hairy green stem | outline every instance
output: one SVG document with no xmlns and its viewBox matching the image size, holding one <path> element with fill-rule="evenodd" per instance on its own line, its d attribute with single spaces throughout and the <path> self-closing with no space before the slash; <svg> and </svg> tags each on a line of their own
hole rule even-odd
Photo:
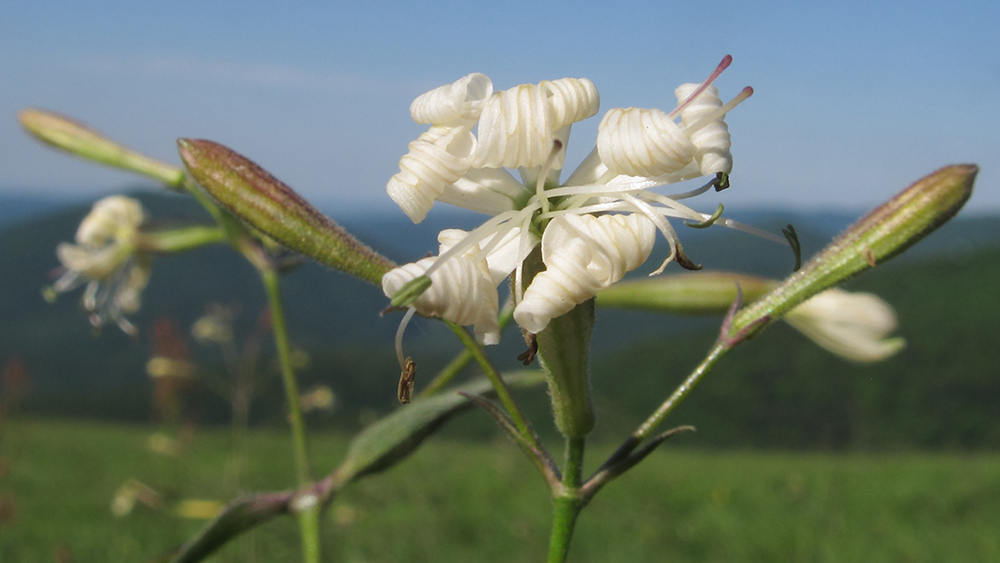
<svg viewBox="0 0 1000 563">
<path fill-rule="evenodd" d="M 570 543 L 577 519 L 586 502 L 581 494 L 580 489 L 585 447 L 585 438 L 581 437 L 574 438 L 570 437 L 566 439 L 566 459 L 561 486 L 554 491 L 554 516 L 547 563 L 563 563 L 567 559 Z"/>
<path fill-rule="evenodd" d="M 634 432 L 630 438 L 636 445 L 650 435 L 670 412 L 680 404 L 701 380 L 731 348 L 723 342 L 719 342 L 711 349 L 709 353 L 688 377 L 685 381 L 678 386 L 670 397 Z"/>
<path fill-rule="evenodd" d="M 511 396 L 509 389 L 498 372 L 483 352 L 479 345 L 466 329 L 449 321 L 444 321 L 456 335 L 479 365 L 497 393 L 498 398 L 504 406 L 519 432 L 527 442 L 540 451 L 545 451 L 537 439 L 526 418 Z"/>
<path fill-rule="evenodd" d="M 468 363 L 473 360 L 473 353 L 467 348 L 461 352 L 439 372 L 431 382 L 419 393 L 418 397 L 425 398 L 437 394 L 453 381 L 454 379 Z M 512 320 L 513 310 L 513 302 L 509 301 L 500 312 L 498 323 L 501 330 Z"/>
<path fill-rule="evenodd" d="M 299 393 L 291 359 L 291 352 L 284 315 L 279 275 L 273 267 L 261 267 L 259 270 L 267 292 L 272 321 L 272 328 L 288 405 L 292 436 L 298 488 L 303 490 L 310 486 L 312 481 L 307 448 L 305 426 L 299 400 Z M 319 519 L 320 503 L 317 501 L 306 503 L 297 511 L 303 548 L 303 560 L 307 563 L 316 563 L 320 562 Z"/>
<path fill-rule="evenodd" d="M 183 228 L 142 233 L 141 238 L 136 242 L 139 248 L 153 252 L 166 253 L 177 253 L 212 244 L 228 241 L 228 235 L 224 229 L 218 226 L 192 226 Z"/>
</svg>

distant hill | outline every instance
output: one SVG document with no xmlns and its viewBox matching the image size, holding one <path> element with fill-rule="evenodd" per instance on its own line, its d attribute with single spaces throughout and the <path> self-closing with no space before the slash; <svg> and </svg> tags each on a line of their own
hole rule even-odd
<svg viewBox="0 0 1000 563">
<path fill-rule="evenodd" d="M 874 290 L 898 308 L 911 347 L 899 357 L 876 367 L 857 367 L 839 361 L 784 327 L 774 328 L 721 367 L 692 398 L 675 422 L 695 422 L 704 429 L 697 443 L 799 447 L 815 443 L 832 447 L 910 445 L 971 447 L 1000 444 L 1000 418 L 978 420 L 981 408 L 1000 404 L 1000 392 L 990 385 L 1000 359 L 988 325 L 997 318 L 1000 217 L 982 217 L 952 221 L 902 258 L 854 282 L 853 288 Z M 39 414 L 144 420 L 150 416 L 150 382 L 144 371 L 154 321 L 170 318 L 184 335 L 210 301 L 239 307 L 238 333 L 249 334 L 265 301 L 254 271 L 225 247 L 206 248 L 183 255 L 157 258 L 142 310 L 133 319 L 143 332 L 136 342 L 111 327 L 95 337 L 80 309 L 78 292 L 45 304 L 39 292 L 58 263 L 53 252 L 58 242 L 70 240 L 89 205 L 78 205 L 25 220 L 0 221 L 0 304 L 0 362 L 21 357 L 31 376 L 31 392 L 24 408 Z M 352 427 L 364 413 L 392 408 L 398 371 L 391 346 L 399 315 L 377 316 L 387 303 L 380 290 L 338 272 L 309 262 L 288 275 L 284 284 L 292 341 L 312 354 L 312 362 L 302 373 L 305 387 L 321 381 L 336 391 L 342 407 L 333 422 Z M 718 326 L 718 319 L 674 319 L 643 313 L 601 311 L 595 335 L 594 383 L 602 418 L 597 432 L 610 436 L 635 423 L 675 380 L 696 364 Z M 779 277 L 789 274 L 793 260 L 789 249 L 742 233 L 721 229 L 695 230 L 678 227 L 691 258 L 707 267 Z M 436 232 L 445 227 L 474 228 L 481 216 L 434 211 L 423 224 L 414 226 L 401 214 L 360 218 L 331 215 L 368 244 L 397 261 L 410 261 L 436 250 Z M 844 213 L 789 214 L 778 211 L 758 211 L 733 217 L 775 232 L 788 222 L 796 225 L 807 258 L 857 217 Z M 407 334 L 406 350 L 418 358 L 426 378 L 456 350 L 454 339 L 439 323 L 417 322 Z M 158 224 L 209 220 L 187 197 L 143 190 L 137 194 Z M 259 387 L 256 419 L 281 419 L 280 385 L 273 376 Z M 513 367 L 524 344 L 516 333 L 509 333 L 491 354 L 501 366 Z M 226 404 L 201 393 L 201 420 L 226 421 Z M 211 369 L 220 369 L 219 352 L 187 342 L 196 360 Z M 937 435 L 925 415 L 943 409 L 959 414 L 962 423 L 941 423 Z M 934 401 L 948 396 L 948 408 Z M 22 201 L 22 209 L 40 210 Z M 947 326 L 947 340 L 938 332 Z"/>
</svg>

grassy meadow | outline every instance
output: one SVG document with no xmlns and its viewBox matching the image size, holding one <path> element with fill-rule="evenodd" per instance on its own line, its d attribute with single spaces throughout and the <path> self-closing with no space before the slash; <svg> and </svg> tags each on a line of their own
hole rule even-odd
<svg viewBox="0 0 1000 563">
<path fill-rule="evenodd" d="M 571 556 L 573 562 L 641 561 L 934 562 L 1000 561 L 1000 454 L 838 454 L 692 450 L 684 448 L 682 437 L 600 492 L 579 522 Z M 192 535 L 204 521 L 175 515 L 177 499 L 228 500 L 240 491 L 284 489 L 294 480 L 287 439 L 280 431 L 253 431 L 248 438 L 246 462 L 237 469 L 232 460 L 230 434 L 223 430 L 197 430 L 177 458 L 149 451 L 150 428 L 78 422 L 5 421 L 0 430 L 0 562 L 142 562 L 154 560 Z M 540 478 L 515 447 L 499 438 L 493 444 L 432 440 L 407 461 L 385 473 L 362 480 L 342 493 L 326 513 L 324 531 L 325 560 L 333 562 L 461 561 L 534 562 L 543 560 L 547 547 L 550 505 Z M 266 525 L 224 549 L 213 561 L 296 561 L 298 540 L 293 520 L 284 517 Z M 127 516 L 114 516 L 109 507 L 117 489 L 130 478 L 143 482 L 161 495 L 159 509 L 139 503 Z M 348 443 L 341 434 L 316 434 L 311 444 L 319 473 L 336 466 Z M 594 467 L 610 450 L 598 447 L 589 460 Z"/>
</svg>

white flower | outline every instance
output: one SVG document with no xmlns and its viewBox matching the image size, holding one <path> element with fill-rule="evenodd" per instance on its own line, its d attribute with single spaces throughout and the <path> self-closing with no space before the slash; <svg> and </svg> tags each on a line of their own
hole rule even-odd
<svg viewBox="0 0 1000 563">
<path fill-rule="evenodd" d="M 784 320 L 821 346 L 843 358 L 857 362 L 873 362 L 885 359 L 901 350 L 905 345 L 904 338 L 887 338 L 897 328 L 897 318 L 891 306 L 877 296 L 869 293 L 852 293 L 835 287 L 820 293 L 799 305 L 784 316 Z"/>
<path fill-rule="evenodd" d="M 56 253 L 65 271 L 51 288 L 57 294 L 67 292 L 83 284 L 87 284 L 83 297 L 84 308 L 90 313 L 90 321 L 95 327 L 103 325 L 109 319 L 114 320 L 126 333 L 135 334 L 136 328 L 122 315 L 136 312 L 140 307 L 141 293 L 148 282 L 150 271 L 149 257 L 136 251 L 135 245 L 139 227 L 146 217 L 140 203 L 135 199 L 123 196 L 110 196 L 95 203 L 91 211 L 82 221 L 76 233 L 76 244 L 62 243 L 57 246 Z"/>
<path fill-rule="evenodd" d="M 529 332 L 542 331 L 551 319 L 569 311 L 647 260 L 657 229 L 670 243 L 671 254 L 655 274 L 673 259 L 686 268 L 699 268 L 686 260 L 667 217 L 678 217 L 702 223 L 712 217 L 679 204 L 678 200 L 723 187 L 733 164 L 725 114 L 753 92 L 749 87 L 725 106 L 711 83 L 732 61 L 728 55 L 705 83 L 681 85 L 675 93 L 679 103 L 672 112 L 634 108 L 609 110 L 602 119 L 595 148 L 565 182 L 558 181 L 572 124 L 597 114 L 600 99 L 596 87 L 587 79 L 566 78 L 495 92 L 487 76 L 476 73 L 417 97 L 410 109 L 414 120 L 432 127 L 412 144 L 386 188 L 390 196 L 412 220 L 420 223 L 437 200 L 494 216 L 482 226 L 442 246 L 440 255 L 397 268 L 383 278 L 383 288 L 389 297 L 424 275 L 431 279 L 430 289 L 411 304 L 421 314 L 441 317 L 463 325 L 472 324 L 483 342 L 494 342 L 496 309 L 496 286 L 520 265 L 540 240 L 545 270 L 525 287 L 515 286 L 515 320 Z M 716 176 L 699 189 L 666 197 L 652 188 L 704 175 Z M 752 231 L 726 218 L 718 223 Z"/>
</svg>

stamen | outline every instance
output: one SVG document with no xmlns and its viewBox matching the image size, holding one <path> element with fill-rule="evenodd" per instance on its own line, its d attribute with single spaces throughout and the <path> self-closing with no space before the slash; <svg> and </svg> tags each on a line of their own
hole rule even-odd
<svg viewBox="0 0 1000 563">
<path fill-rule="evenodd" d="M 732 56 L 727 54 L 722 60 L 716 68 L 704 82 L 682 102 L 667 116 L 673 119 L 689 104 L 696 98 L 729 66 L 733 60 Z"/>
<path fill-rule="evenodd" d="M 522 211 L 511 210 L 506 212 L 500 213 L 472 231 L 464 238 L 438 257 L 436 261 L 428 267 L 424 274 L 428 277 L 449 259 L 463 252 L 487 237 L 494 232 L 495 227 L 519 215 Z"/>
<path fill-rule="evenodd" d="M 519 256 L 527 256 L 530 237 L 529 229 L 531 221 L 531 215 L 527 215 L 524 219 L 522 224 L 519 245 Z M 517 282 L 515 286 L 515 303 L 520 303 L 523 298 L 524 285 L 522 280 L 523 270 L 523 259 L 517 262 L 516 271 L 516 278 Z"/>
<path fill-rule="evenodd" d="M 786 238 L 789 245 L 792 249 L 795 257 L 795 266 L 793 271 L 798 271 L 801 267 L 801 245 L 795 229 L 793 225 L 789 224 L 781 230 Z M 873 268 L 874 266 L 874 258 L 869 258 L 869 262 Z"/>
<path fill-rule="evenodd" d="M 700 119 L 688 126 L 684 127 L 685 133 L 689 135 L 704 127 L 710 123 L 719 119 L 753 94 L 753 87 L 747 86 L 736 96 L 726 104 L 719 108 L 704 116 Z"/>
<path fill-rule="evenodd" d="M 667 196 L 668 197 L 673 200 L 678 200 L 685 199 L 697 196 L 707 192 L 717 183 L 717 179 L 713 179 L 713 180 L 698 188 L 697 189 Z"/>
<path fill-rule="evenodd" d="M 405 314 L 399 325 L 395 338 L 395 349 L 397 357 L 401 370 L 405 372 L 407 368 L 406 358 L 403 352 L 402 343 L 403 335 L 408 324 L 416 312 L 415 307 L 410 307 Z"/>
<path fill-rule="evenodd" d="M 675 232 L 668 222 L 661 215 L 657 214 L 651 206 L 637 198 L 628 194 L 623 194 L 622 199 L 632 205 L 641 213 L 651 220 L 668 242 L 671 249 L 671 253 L 658 269 L 652 272 L 650 276 L 657 275 L 663 272 L 665 268 L 677 255 L 677 250 L 679 246 L 678 239 Z"/>
<path fill-rule="evenodd" d="M 542 212 L 548 212 L 549 208 L 548 198 L 545 193 L 545 182 L 557 158 L 563 147 L 563 143 L 558 139 L 554 139 L 552 149 L 542 168 L 536 183 L 536 194 L 541 204 Z"/>
<path fill-rule="evenodd" d="M 777 243 L 790 246 L 789 241 L 771 233 L 755 227 L 729 219 L 723 219 L 722 224 L 730 228 L 758 236 Z"/>
</svg>

